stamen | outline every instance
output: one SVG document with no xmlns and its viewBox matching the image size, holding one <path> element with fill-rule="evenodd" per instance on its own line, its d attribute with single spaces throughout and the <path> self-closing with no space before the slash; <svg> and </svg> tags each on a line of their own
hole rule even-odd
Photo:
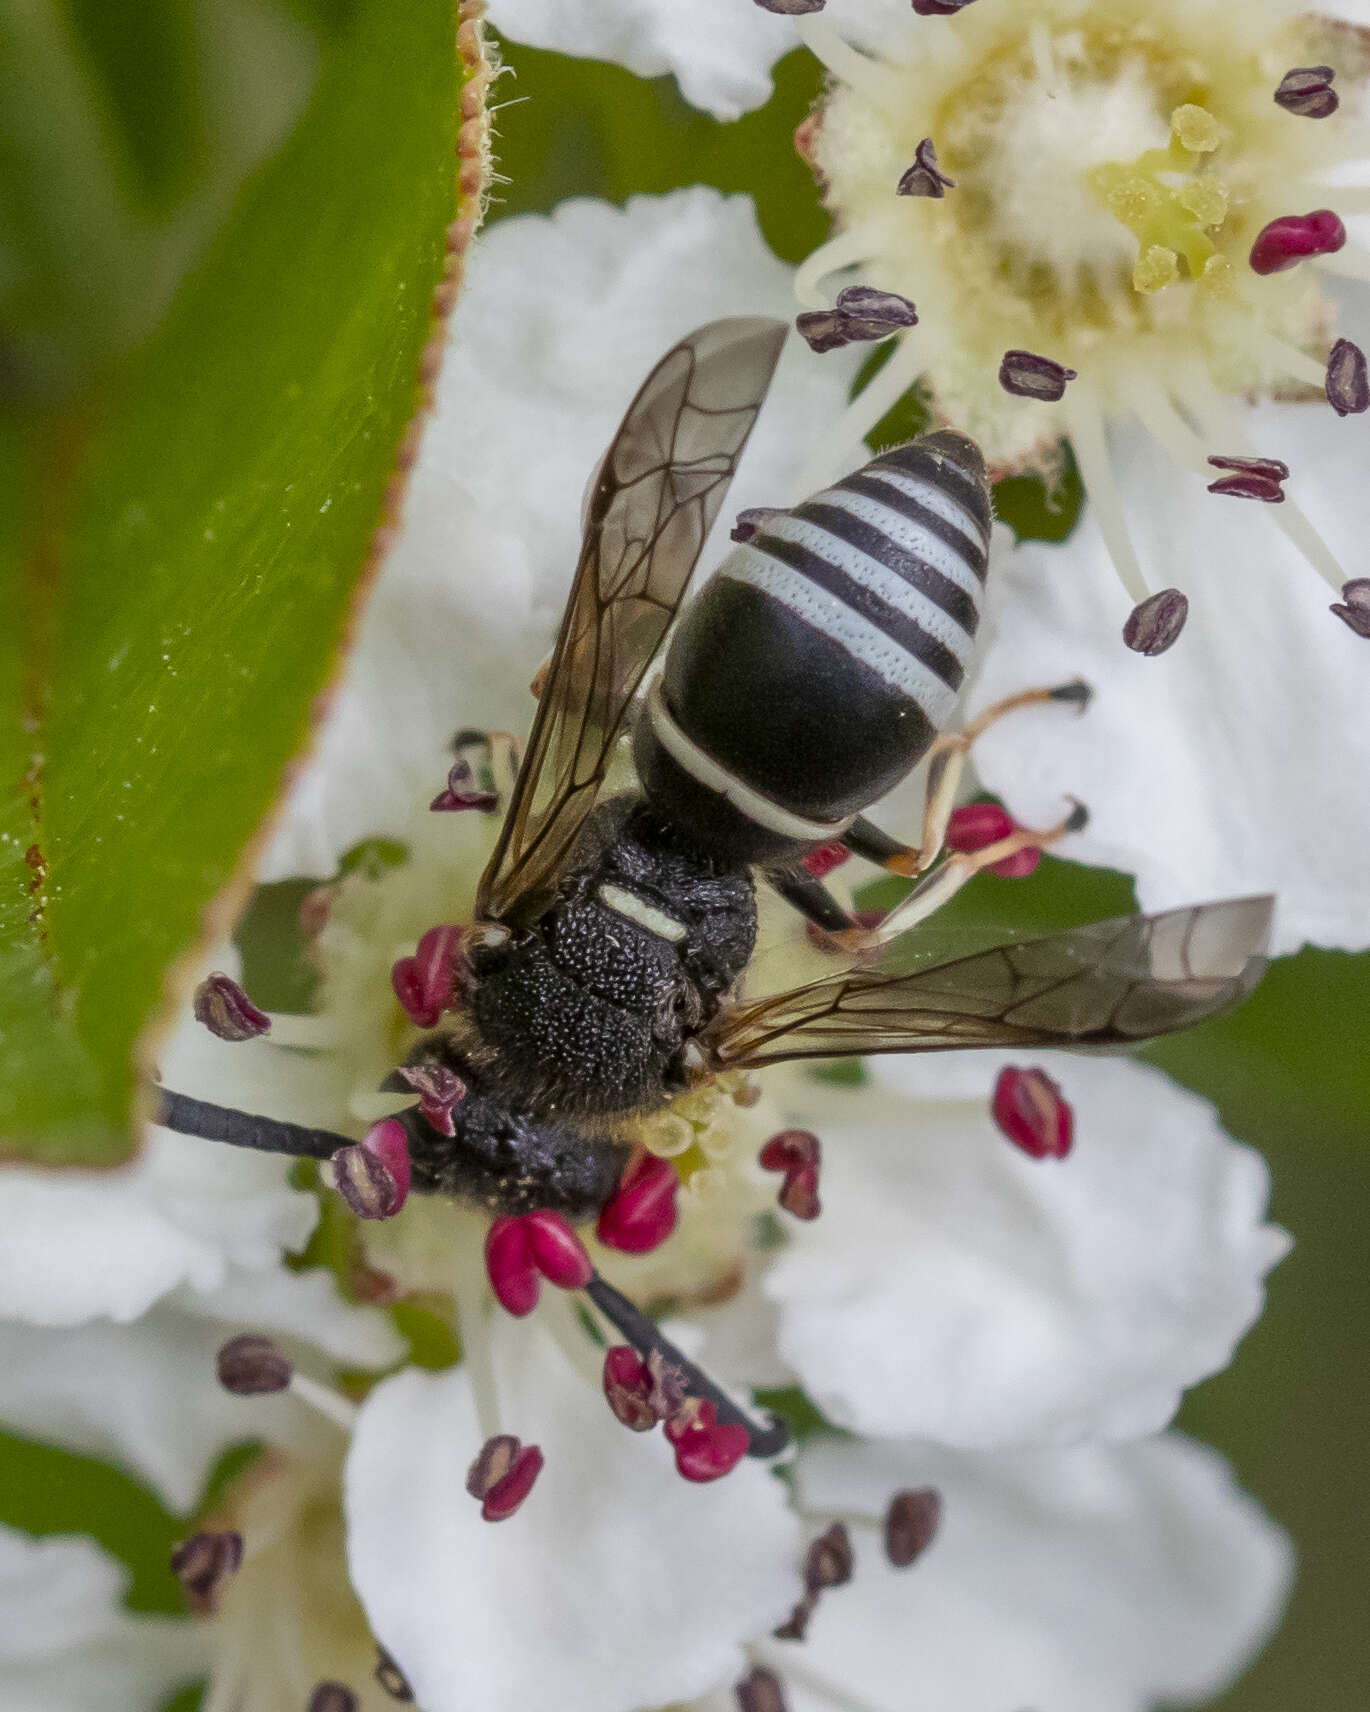
<svg viewBox="0 0 1370 1712">
<path fill-rule="evenodd" d="M 846 863 L 852 853 L 842 842 L 831 842 L 817 847 L 802 858 L 801 865 L 812 878 L 821 880 Z"/>
<path fill-rule="evenodd" d="M 481 1514 L 484 1520 L 494 1523 L 507 1519 L 519 1509 L 531 1491 L 544 1465 L 543 1455 L 537 1446 L 524 1447 L 514 1435 L 502 1434 L 488 1439 L 468 1470 L 466 1485 L 468 1493 L 482 1502 Z"/>
<path fill-rule="evenodd" d="M 395 1216 L 404 1205 L 410 1189 L 411 1171 L 407 1130 L 397 1119 L 388 1118 L 370 1127 L 362 1142 L 339 1149 L 330 1160 L 335 1186 L 352 1212 L 364 1219 L 385 1219 Z"/>
<path fill-rule="evenodd" d="M 616 1418 L 632 1431 L 641 1432 L 653 1429 L 660 1418 L 652 1404 L 653 1380 L 647 1364 L 630 1345 L 615 1345 L 606 1352 L 603 1373 L 603 1385 L 605 1396 Z"/>
<path fill-rule="evenodd" d="M 379 1686 L 392 1698 L 403 1703 L 411 1703 L 414 1699 L 413 1691 L 406 1677 L 392 1656 L 383 1647 L 378 1647 L 378 1660 L 374 1675 Z"/>
<path fill-rule="evenodd" d="M 392 986 L 396 996 L 411 1021 L 421 1028 L 430 1028 L 436 1025 L 443 1010 L 453 1005 L 456 999 L 457 954 L 462 936 L 461 926 L 444 925 L 430 929 L 421 937 L 414 956 L 398 959 L 391 970 Z"/>
<path fill-rule="evenodd" d="M 423 1118 L 439 1133 L 448 1138 L 455 1137 L 454 1109 L 466 1096 L 467 1086 L 463 1079 L 445 1065 L 430 1062 L 400 1067 L 398 1074 L 421 1095 L 418 1109 Z"/>
<path fill-rule="evenodd" d="M 755 0 L 755 4 L 763 9 L 776 14 L 794 16 L 810 14 L 823 10 L 827 0 Z"/>
<path fill-rule="evenodd" d="M 678 1474 L 691 1483 L 706 1483 L 727 1475 L 748 1452 L 750 1442 L 748 1428 L 738 1423 L 718 1422 L 716 1405 L 710 1400 L 690 1397 L 676 1415 L 664 1424 L 664 1435 L 673 1446 Z"/>
<path fill-rule="evenodd" d="M 445 787 L 430 803 L 430 811 L 447 812 L 473 810 L 490 813 L 499 807 L 499 793 L 481 789 L 470 762 L 460 754 L 449 770 Z"/>
<path fill-rule="evenodd" d="M 1187 619 L 1189 604 L 1187 597 L 1178 589 L 1170 588 L 1150 597 L 1134 608 L 1123 628 L 1123 639 L 1129 650 L 1151 657 L 1166 652 L 1180 636 Z"/>
<path fill-rule="evenodd" d="M 757 1665 L 733 1687 L 740 1712 L 788 1712 L 779 1678 L 770 1669 Z M 922 0 L 922 4 L 931 4 L 933 0 Z M 915 0 L 916 10 L 921 0 Z"/>
<path fill-rule="evenodd" d="M 843 1523 L 837 1521 L 810 1545 L 805 1562 L 805 1584 L 807 1593 L 817 1594 L 829 1588 L 846 1584 L 851 1579 L 854 1566 L 854 1555 L 848 1531 Z"/>
<path fill-rule="evenodd" d="M 253 1003 L 241 985 L 225 974 L 214 971 L 195 990 L 193 1001 L 193 1015 L 216 1037 L 227 1041 L 238 1042 L 261 1037 L 270 1031 L 272 1018 Z"/>
<path fill-rule="evenodd" d="M 1134 603 L 1145 602 L 1148 592 L 1126 525 L 1119 489 L 1115 480 L 1104 431 L 1104 418 L 1093 391 L 1070 395 L 1066 401 L 1066 414 L 1071 446 L 1109 555 L 1119 576 Z"/>
<path fill-rule="evenodd" d="M 949 16 L 954 15 L 971 3 L 973 0 L 912 0 L 912 10 L 920 16 Z"/>
<path fill-rule="evenodd" d="M 669 1160 L 644 1153 L 630 1161 L 617 1190 L 601 1211 L 596 1228 L 597 1239 L 606 1246 L 626 1253 L 641 1254 L 653 1251 L 673 1233 L 678 1219 L 677 1198 L 680 1178 Z"/>
<path fill-rule="evenodd" d="M 224 1585 L 240 1568 L 243 1556 L 243 1537 L 237 1531 L 199 1532 L 176 1546 L 170 1557 L 170 1567 L 185 1591 L 191 1610 L 198 1615 L 212 1615 L 217 1609 L 219 1595 Z"/>
<path fill-rule="evenodd" d="M 912 301 L 898 294 L 856 284 L 839 291 L 834 309 L 802 312 L 796 319 L 796 328 L 815 353 L 823 353 L 853 342 L 869 342 L 882 340 L 917 324 L 917 311 Z"/>
<path fill-rule="evenodd" d="M 990 1111 L 998 1128 L 1012 1143 L 1033 1158 L 1067 1158 L 1073 1146 L 1073 1114 L 1059 1087 L 1039 1067 L 1023 1070 L 1006 1066 L 997 1078 Z"/>
<path fill-rule="evenodd" d="M 851 46 L 825 18 L 801 17 L 796 27 L 801 39 L 812 54 L 840 81 L 880 102 L 898 101 L 901 81 L 880 63 L 864 55 Z"/>
<path fill-rule="evenodd" d="M 1359 636 L 1370 638 L 1370 579 L 1361 578 L 1348 581 L 1342 588 L 1342 602 L 1332 604 L 1330 609 Z"/>
<path fill-rule="evenodd" d="M 357 1696 L 346 1686 L 334 1681 L 326 1681 L 318 1684 L 313 1691 L 309 1700 L 307 1712 L 359 1712 L 360 1704 Z"/>
<path fill-rule="evenodd" d="M 243 1334 L 228 1341 L 218 1351 L 216 1362 L 217 1378 L 224 1389 L 236 1396 L 253 1396 L 283 1391 L 290 1385 L 294 1370 L 291 1362 L 271 1339 L 259 1334 Z"/>
<path fill-rule="evenodd" d="M 1363 413 L 1370 405 L 1370 381 L 1367 377 L 1367 360 L 1363 351 L 1347 338 L 1338 338 L 1332 348 L 1326 369 L 1325 390 L 1329 402 L 1339 416 Z"/>
<path fill-rule="evenodd" d="M 730 534 L 730 540 L 739 543 L 746 542 L 758 533 L 766 530 L 774 519 L 784 514 L 781 508 L 762 507 L 740 509 Z"/>
<path fill-rule="evenodd" d="M 890 1563 L 897 1568 L 907 1568 L 929 1547 L 939 1530 L 942 1513 L 942 1499 L 934 1488 L 900 1490 L 891 1500 L 884 1519 L 884 1547 Z"/>
<path fill-rule="evenodd" d="M 490 1226 L 485 1243 L 486 1270 L 495 1294 L 504 1309 L 519 1318 L 535 1308 L 540 1292 L 540 1277 L 563 1289 L 582 1289 L 593 1277 L 593 1268 L 583 1244 L 562 1215 L 545 1209 L 524 1216 L 499 1218 Z"/>
<path fill-rule="evenodd" d="M 1346 242 L 1345 227 L 1336 212 L 1322 208 L 1304 216 L 1282 216 L 1268 223 L 1258 234 L 1250 252 L 1249 265 L 1259 276 L 1288 270 L 1307 257 L 1336 253 Z"/>
<path fill-rule="evenodd" d="M 924 137 L 917 146 L 914 162 L 898 180 L 897 195 L 943 199 L 947 188 L 954 188 L 956 182 L 941 172 L 932 138 Z"/>
<path fill-rule="evenodd" d="M 1249 456 L 1224 456 L 1210 455 L 1207 462 L 1214 467 L 1235 472 L 1208 484 L 1208 491 L 1216 494 L 1253 499 L 1266 503 L 1284 503 L 1285 497 L 1281 484 L 1290 474 L 1289 467 L 1280 460 Z"/>
<path fill-rule="evenodd" d="M 1009 837 L 1020 829 L 1003 808 L 993 803 L 972 803 L 956 808 L 949 818 L 944 841 L 948 849 L 960 853 L 973 853 Z M 1029 846 L 992 865 L 989 871 L 1003 878 L 1025 877 L 1036 871 L 1043 855 L 1039 846 Z"/>
<path fill-rule="evenodd" d="M 1335 75 L 1334 68 L 1323 65 L 1314 67 L 1294 68 L 1285 74 L 1272 98 L 1280 106 L 1292 114 L 1318 119 L 1328 117 L 1338 109 L 1339 98 L 1331 86 Z"/>
<path fill-rule="evenodd" d="M 1058 402 L 1064 395 L 1067 383 L 1078 378 L 1077 372 L 1049 358 L 1023 350 L 1014 349 L 1004 352 L 998 376 L 1000 385 L 1011 394 L 1047 402 Z"/>
<path fill-rule="evenodd" d="M 818 1138 L 809 1131 L 794 1129 L 777 1133 L 766 1142 L 760 1151 L 758 1162 L 763 1170 L 784 1173 L 784 1179 L 777 1198 L 781 1208 L 797 1218 L 806 1222 L 817 1218 L 821 1210 L 818 1187 L 821 1164 L 821 1145 Z"/>
</svg>

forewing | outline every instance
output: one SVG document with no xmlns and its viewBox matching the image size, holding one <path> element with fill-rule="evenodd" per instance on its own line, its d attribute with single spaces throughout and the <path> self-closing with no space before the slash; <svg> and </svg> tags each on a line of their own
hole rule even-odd
<svg viewBox="0 0 1370 1712">
<path fill-rule="evenodd" d="M 669 351 L 644 382 L 603 460 L 589 503 L 580 560 L 524 758 L 496 848 L 479 885 L 476 908 L 481 918 L 533 920 L 548 901 L 557 875 L 597 797 L 628 708 L 670 626 L 765 397 L 787 329 L 785 323 L 762 318 L 738 318 L 706 324 Z"/>
<path fill-rule="evenodd" d="M 944 1050 L 982 1046 L 1111 1046 L 1133 1043 L 1186 1028 L 1246 995 L 1263 973 L 1273 899 L 1254 897 L 1216 902 L 1155 915 L 1122 917 L 908 971 L 889 966 L 900 958 L 902 942 L 896 941 L 879 966 L 847 971 L 721 1014 L 704 1043 L 716 1069 L 754 1067 L 802 1057 Z"/>
</svg>

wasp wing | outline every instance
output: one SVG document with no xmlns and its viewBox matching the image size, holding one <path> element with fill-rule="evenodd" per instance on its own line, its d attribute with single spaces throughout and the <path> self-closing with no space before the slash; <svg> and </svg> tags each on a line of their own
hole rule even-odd
<svg viewBox="0 0 1370 1712">
<path fill-rule="evenodd" d="M 1119 917 L 1036 940 L 1026 940 L 914 970 L 891 968 L 910 948 L 897 940 L 876 967 L 852 969 L 720 1014 L 702 1042 L 715 1069 L 757 1067 L 795 1058 L 1001 1046 L 1103 1046 L 1133 1043 L 1188 1027 L 1249 993 L 1263 973 L 1273 899 L 1251 896 L 1152 915 Z"/>
<path fill-rule="evenodd" d="M 559 871 L 596 799 L 625 715 L 674 617 L 762 404 L 788 327 L 763 317 L 716 321 L 694 332 L 665 355 L 641 387 L 603 460 L 589 500 L 579 564 L 510 806 L 477 894 L 477 916 L 530 921 L 545 907 Z"/>
</svg>

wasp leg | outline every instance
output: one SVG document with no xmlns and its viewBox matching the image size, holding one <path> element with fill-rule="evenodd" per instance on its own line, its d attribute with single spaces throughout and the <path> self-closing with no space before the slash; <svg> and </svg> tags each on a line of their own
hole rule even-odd
<svg viewBox="0 0 1370 1712">
<path fill-rule="evenodd" d="M 958 853 L 948 858 L 936 871 L 922 879 L 891 912 L 873 927 L 833 936 L 840 948 L 850 952 L 865 952 L 887 943 L 937 912 L 972 876 L 1026 849 L 1048 849 L 1066 835 L 1080 831 L 1088 821 L 1087 809 L 1077 802 L 1069 815 L 1055 826 L 1043 831 L 1020 827 L 1006 837 L 973 853 Z"/>
<path fill-rule="evenodd" d="M 158 1090 L 158 1103 L 152 1121 L 176 1132 L 250 1149 L 319 1160 L 329 1160 L 338 1149 L 353 1145 L 352 1137 L 218 1106 L 164 1088 Z"/>
<path fill-rule="evenodd" d="M 837 934 L 859 930 L 859 924 L 822 882 L 808 875 L 773 871 L 766 876 L 773 888 L 804 917 L 826 933 Z"/>
<path fill-rule="evenodd" d="M 1050 702 L 1072 703 L 1084 709 L 1092 693 L 1082 680 L 1074 680 L 1063 685 L 1020 692 L 991 705 L 960 732 L 941 735 L 930 748 L 920 838 L 916 847 L 902 844 L 860 816 L 841 840 L 856 854 L 904 877 L 916 878 L 928 870 L 942 850 L 967 759 L 977 738 L 998 720 L 1021 709 Z"/>
<path fill-rule="evenodd" d="M 785 1422 L 769 1416 L 764 1426 L 747 1414 L 699 1368 L 662 1336 L 656 1324 L 625 1296 L 595 1272 L 584 1289 L 599 1310 L 644 1360 L 656 1352 L 664 1363 L 680 1371 L 690 1394 L 713 1403 L 718 1421 L 742 1426 L 748 1432 L 750 1458 L 768 1458 L 778 1455 L 789 1444 L 789 1432 Z"/>
</svg>

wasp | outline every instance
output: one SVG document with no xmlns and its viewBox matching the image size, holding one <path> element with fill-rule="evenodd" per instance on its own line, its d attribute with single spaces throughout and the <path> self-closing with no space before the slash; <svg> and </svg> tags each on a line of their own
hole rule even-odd
<svg viewBox="0 0 1370 1712">
<path fill-rule="evenodd" d="M 745 317 L 707 324 L 667 352 L 639 390 L 590 485 L 578 568 L 497 841 L 478 888 L 460 991 L 405 1064 L 447 1069 L 466 1086 L 446 1136 L 414 1108 L 402 1112 L 415 1188 L 462 1198 L 501 1216 L 551 1210 L 573 1222 L 593 1218 L 615 1192 L 630 1152 L 634 1121 L 709 1076 L 803 1058 L 1000 1046 L 1119 1047 L 1189 1026 L 1249 992 L 1261 971 L 1272 900 L 1254 897 L 1108 921 L 930 964 L 912 930 L 974 872 L 1081 825 L 1079 810 L 1049 832 L 1019 832 L 972 855 L 945 855 L 942 844 L 969 744 L 988 723 L 1031 701 L 1084 702 L 1083 684 L 1026 693 L 990 709 L 962 733 L 946 734 L 981 617 L 993 506 L 983 458 L 970 438 L 944 429 L 896 447 L 793 510 L 742 514 L 736 547 L 682 614 L 686 589 L 766 395 L 787 329 L 778 321 Z M 740 991 L 756 942 L 758 877 L 812 921 L 841 960 L 799 988 L 756 998 Z M 323 1160 L 352 1138 L 233 1111 L 162 1089 L 158 1120 L 178 1131 Z M 747 1426 L 752 1455 L 771 1455 L 786 1442 L 783 1424 L 759 1425 L 663 1339 L 650 1319 L 596 1273 L 585 1288 L 641 1356 L 669 1361 L 724 1419 Z M 905 899 L 876 927 L 861 926 L 803 862 L 835 842 L 914 882 Z M 926 758 L 929 767 L 919 843 L 905 845 L 865 819 L 864 811 Z M 638 789 L 606 795 L 609 769 L 629 732 Z"/>
</svg>

